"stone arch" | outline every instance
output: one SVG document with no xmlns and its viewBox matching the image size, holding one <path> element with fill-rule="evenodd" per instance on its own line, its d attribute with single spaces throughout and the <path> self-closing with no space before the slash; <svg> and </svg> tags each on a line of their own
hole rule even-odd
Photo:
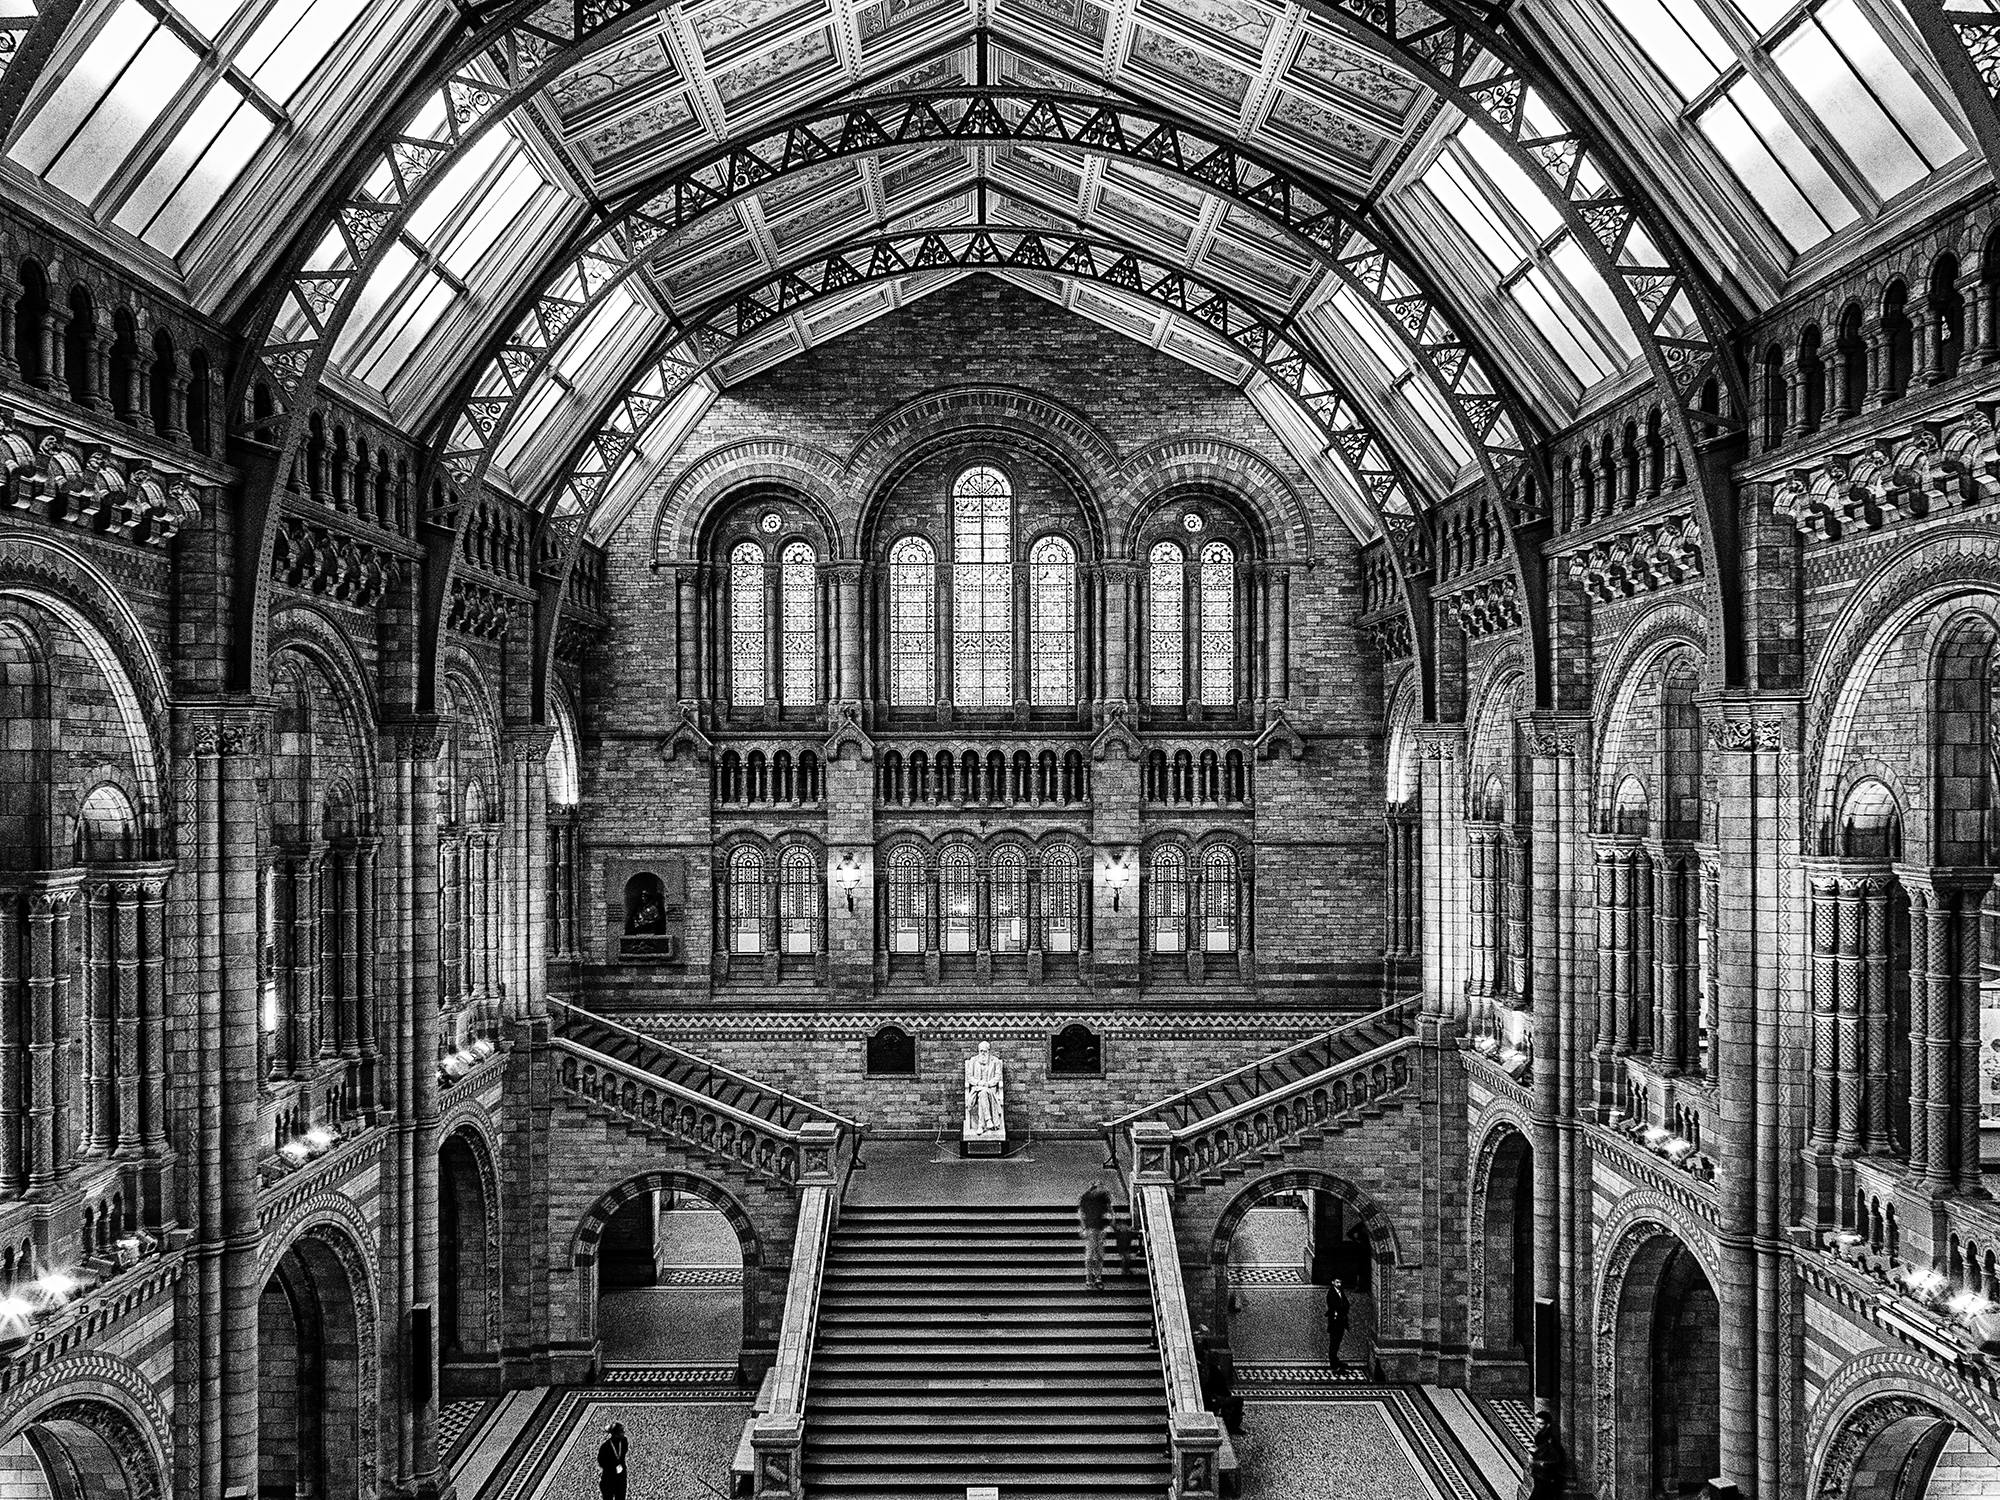
<svg viewBox="0 0 2000 1500">
<path fill-rule="evenodd" d="M 1683 1210 L 1655 1193 L 1628 1194 L 1601 1233 L 1598 1242 L 1610 1246 L 1599 1271 L 1595 1320 L 1597 1389 L 1609 1395 L 1597 1403 L 1596 1457 L 1599 1494 L 1657 1494 L 1656 1463 L 1665 1462 L 1713 1474 L 1717 1461 L 1707 1450 L 1719 1443 L 1720 1380 L 1719 1315 L 1714 1289 L 1719 1280 L 1712 1246 Z M 1669 1348 L 1678 1357 L 1674 1379 L 1661 1379 L 1655 1370 Z M 1697 1377 L 1706 1372 L 1713 1355 L 1713 1386 L 1705 1390 Z M 1673 1322 L 1661 1322 L 1662 1311 L 1672 1311 Z"/>
<path fill-rule="evenodd" d="M 1470 708 L 1465 782 L 1468 794 L 1486 801 L 1485 786 L 1493 777 L 1499 777 L 1506 813 L 1515 821 L 1521 821 L 1526 800 L 1520 781 L 1516 726 L 1526 684 L 1525 664 L 1517 647 L 1506 650 L 1490 664 L 1469 700 Z"/>
<path fill-rule="evenodd" d="M 300 1463 L 320 1463 L 326 1500 L 362 1500 L 376 1493 L 380 1436 L 379 1321 L 372 1271 L 373 1251 L 364 1233 L 357 1234 L 352 1204 L 330 1194 L 312 1201 L 291 1224 L 289 1234 L 268 1237 L 264 1252 L 259 1310 L 260 1432 L 291 1434 L 291 1470 L 286 1469 L 284 1445 L 260 1439 L 260 1460 L 265 1466 L 260 1483 L 278 1483 Z M 286 1386 L 286 1369 L 317 1376 L 314 1389 Z"/>
<path fill-rule="evenodd" d="M 1310 514 L 1298 490 L 1275 466 L 1244 446 L 1203 436 L 1163 440 L 1129 457 L 1119 469 L 1119 487 L 1104 498 L 1110 555 L 1122 555 L 1139 518 L 1174 494 L 1193 488 L 1221 492 L 1261 521 L 1271 556 L 1308 566 L 1315 560 Z"/>
<path fill-rule="evenodd" d="M 1373 1198 L 1349 1180 L 1316 1168 L 1292 1168 L 1257 1178 L 1245 1184 L 1222 1210 L 1210 1239 L 1209 1259 L 1212 1271 L 1212 1299 L 1209 1314 L 1210 1327 L 1228 1328 L 1229 1247 L 1246 1214 L 1256 1207 L 1286 1193 L 1308 1190 L 1327 1192 L 1355 1213 L 1367 1232 L 1373 1266 L 1378 1341 L 1392 1341 L 1400 1332 L 1394 1275 L 1403 1262 L 1393 1222 Z"/>
<path fill-rule="evenodd" d="M 104 1474 L 125 1486 L 122 1495 L 111 1483 L 73 1496 L 58 1492 L 58 1500 L 168 1500 L 173 1469 L 173 1448 L 170 1421 L 152 1386 L 136 1368 L 119 1358 L 98 1351 L 56 1360 L 25 1382 L 0 1416 L 0 1450 L 25 1437 L 44 1436 L 87 1475 Z"/>
<path fill-rule="evenodd" d="M 295 652 L 313 663 L 325 677 L 357 749 L 356 806 L 371 811 L 375 807 L 377 763 L 373 740 L 381 715 L 372 677 L 357 658 L 351 641 L 324 611 L 311 604 L 288 604 L 273 616 L 269 653 L 273 662 L 285 651 Z"/>
<path fill-rule="evenodd" d="M 1877 1348 L 1844 1362 L 1828 1379 L 1808 1421 L 1804 1447 L 1813 1467 L 1805 1493 L 1814 1500 L 1923 1500 L 1925 1483 L 1939 1451 L 1950 1448 L 1974 1461 L 1987 1460 L 2000 1480 L 2000 1412 L 1984 1391 L 1937 1362 L 1900 1349 Z"/>
<path fill-rule="evenodd" d="M 1693 706 L 1705 669 L 1703 638 L 1698 620 L 1687 606 L 1676 602 L 1650 612 L 1622 636 L 1604 679 L 1609 689 L 1601 695 L 1595 729 L 1598 751 L 1595 801 L 1600 827 L 1610 830 L 1619 791 L 1628 778 L 1637 778 L 1646 791 L 1660 833 L 1674 827 L 1677 836 L 1698 837 L 1699 827 L 1690 828 L 1682 802 L 1693 800 L 1698 825 L 1701 788 L 1699 721 Z"/>
<path fill-rule="evenodd" d="M 1476 1369 L 1481 1369 L 1482 1382 L 1491 1394 L 1525 1396 L 1532 1366 L 1533 1264 L 1520 1264 L 1523 1238 L 1533 1251 L 1532 1136 L 1527 1120 L 1509 1106 L 1491 1112 L 1475 1149 L 1468 1242 L 1468 1333 Z M 1489 1379 L 1481 1368 L 1488 1360 L 1499 1365 Z"/>
<path fill-rule="evenodd" d="M 724 1215 L 737 1235 L 743 1266 L 742 1348 L 754 1347 L 759 1329 L 757 1298 L 764 1255 L 761 1238 L 744 1205 L 728 1189 L 706 1176 L 677 1170 L 651 1170 L 628 1178 L 602 1193 L 583 1214 L 572 1237 L 569 1260 L 576 1272 L 575 1337 L 584 1344 L 594 1344 L 597 1334 L 598 1277 L 597 1272 L 598 1244 L 618 1211 L 637 1197 L 664 1190 L 691 1193 L 704 1199 Z"/>
<path fill-rule="evenodd" d="M 1416 731 L 1420 706 L 1416 672 L 1407 673 L 1393 694 L 1386 718 L 1385 791 L 1387 804 L 1392 808 L 1413 804 L 1419 792 L 1419 778 Z"/>
<path fill-rule="evenodd" d="M 845 508 L 838 480 L 843 466 L 838 458 L 817 446 L 773 438 L 759 438 L 714 449 L 690 461 L 663 490 L 655 512 L 652 531 L 652 555 L 655 563 L 698 559 L 700 540 L 713 516 L 747 490 L 763 485 L 787 491 L 817 515 L 837 556 L 853 556 L 853 537 L 843 535 L 839 519 Z"/>
<path fill-rule="evenodd" d="M 441 1394 L 483 1392 L 476 1367 L 453 1372 L 452 1365 L 479 1366 L 498 1359 L 502 1281 L 502 1205 L 493 1145 L 483 1109 L 469 1102 L 456 1109 L 439 1125 L 440 1281 L 439 1337 Z M 461 1356 L 456 1362 L 446 1359 L 447 1351 Z"/>
</svg>

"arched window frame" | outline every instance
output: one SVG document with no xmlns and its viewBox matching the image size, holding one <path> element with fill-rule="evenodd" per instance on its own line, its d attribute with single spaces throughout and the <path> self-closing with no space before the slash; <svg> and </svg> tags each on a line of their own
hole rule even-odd
<svg viewBox="0 0 2000 1500">
<path fill-rule="evenodd" d="M 990 865 L 990 948 L 1004 954 L 1026 952 L 1030 942 L 1028 865 L 1022 850 L 1013 844 L 1004 844 L 994 850 Z"/>
<path fill-rule="evenodd" d="M 1236 706 L 1237 623 L 1236 550 L 1228 541 L 1217 539 L 1202 544 L 1198 574 L 1200 699 L 1205 708 L 1228 710 Z"/>
<path fill-rule="evenodd" d="M 744 843 L 731 850 L 728 857 L 726 894 L 727 904 L 728 950 L 732 956 L 756 956 L 765 953 L 765 861 L 762 849 Z"/>
<path fill-rule="evenodd" d="M 927 880 L 922 855 L 916 847 L 904 843 L 890 851 L 887 863 L 885 910 L 890 953 L 922 953 L 926 947 L 928 912 Z"/>
<path fill-rule="evenodd" d="M 933 705 L 937 695 L 936 552 L 928 539 L 914 534 L 901 537 L 889 548 L 888 625 L 890 700 L 893 707 Z"/>
<path fill-rule="evenodd" d="M 953 706 L 976 711 L 1010 708 L 1014 700 L 1015 605 L 1014 600 L 1014 487 L 1005 473 L 992 463 L 977 463 L 962 470 L 953 482 L 951 493 L 952 591 L 951 650 Z"/>
<path fill-rule="evenodd" d="M 1077 588 L 1077 551 L 1067 537 L 1053 533 L 1037 538 L 1029 552 L 1030 605 L 1029 651 L 1032 706 L 1037 707 L 1066 707 L 1076 704 L 1078 671 Z"/>
<path fill-rule="evenodd" d="M 1186 554 L 1178 542 L 1164 539 L 1154 544 L 1148 554 L 1147 658 L 1148 702 L 1157 709 L 1182 708 L 1186 701 L 1185 659 L 1186 643 Z"/>
<path fill-rule="evenodd" d="M 802 538 L 786 542 L 780 554 L 780 662 L 782 701 L 786 707 L 806 707 L 820 701 L 819 667 L 818 590 L 818 560 L 813 546 Z"/>
<path fill-rule="evenodd" d="M 1075 847 L 1067 844 L 1055 844 L 1045 850 L 1042 857 L 1041 906 L 1042 946 L 1045 952 L 1076 953 L 1081 947 L 1082 931 L 1080 917 L 1080 877 L 1082 862 Z"/>
<path fill-rule="evenodd" d="M 789 955 L 810 955 L 820 951 L 822 881 L 814 851 L 802 843 L 786 846 L 779 856 L 778 876 L 779 947 L 781 953 Z"/>
<path fill-rule="evenodd" d="M 948 954 L 970 954 L 979 947 L 979 886 L 977 861 L 971 848 L 954 842 L 940 849 L 938 859 L 939 951 Z"/>
<path fill-rule="evenodd" d="M 735 544 L 729 554 L 728 601 L 730 656 L 730 704 L 738 708 L 761 707 L 766 700 L 768 685 L 766 669 L 767 646 L 766 561 L 762 545 L 746 539 Z"/>
<path fill-rule="evenodd" d="M 1146 907 L 1147 949 L 1153 953 L 1178 954 L 1186 952 L 1189 887 L 1187 854 L 1178 844 L 1161 844 L 1154 850 L 1148 863 L 1148 886 Z"/>
<path fill-rule="evenodd" d="M 1202 951 L 1212 954 L 1234 953 L 1240 947 L 1240 862 L 1236 852 L 1230 845 L 1217 843 L 1209 846 L 1201 855 L 1200 901 L 1200 940 Z"/>
</svg>

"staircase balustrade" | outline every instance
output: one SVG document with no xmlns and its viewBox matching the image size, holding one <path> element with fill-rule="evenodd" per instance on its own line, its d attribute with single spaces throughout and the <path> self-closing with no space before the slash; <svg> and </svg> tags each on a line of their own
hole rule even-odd
<svg viewBox="0 0 2000 1500">
<path fill-rule="evenodd" d="M 843 1131 L 828 1121 L 811 1121 L 800 1129 L 799 1212 L 768 1410 L 752 1419 L 750 1435 L 755 1468 L 754 1491 L 757 1500 L 802 1500 L 806 1395 L 828 1246 L 852 1163 L 851 1153 L 843 1159 Z"/>
<path fill-rule="evenodd" d="M 1169 1127 L 1158 1121 L 1139 1121 L 1131 1126 L 1133 1153 L 1126 1181 L 1135 1222 L 1144 1241 L 1157 1336 L 1169 1403 L 1169 1439 L 1173 1478 L 1170 1500 L 1212 1500 L 1218 1493 L 1222 1423 L 1203 1405 L 1199 1366 L 1173 1220 L 1173 1183 L 1166 1170 L 1172 1147 Z"/>
</svg>

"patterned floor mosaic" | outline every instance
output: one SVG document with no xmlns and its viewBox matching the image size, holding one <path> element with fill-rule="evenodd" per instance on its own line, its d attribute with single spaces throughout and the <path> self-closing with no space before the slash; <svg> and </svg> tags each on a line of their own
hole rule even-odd
<svg viewBox="0 0 2000 1500">
<path fill-rule="evenodd" d="M 492 1402 L 486 1398 L 445 1402 L 441 1405 L 438 1420 L 440 1452 L 448 1458 L 454 1456 L 474 1431 Z"/>
<path fill-rule="evenodd" d="M 1489 1416 L 1504 1435 L 1512 1441 L 1523 1455 L 1532 1449 L 1534 1426 L 1533 1410 L 1530 1403 L 1509 1399 L 1489 1399 L 1484 1402 Z"/>
<path fill-rule="evenodd" d="M 1475 1470 L 1418 1391 L 1402 1386 L 1287 1391 L 1300 1399 L 1268 1399 L 1261 1391 L 1246 1401 L 1243 1435 L 1236 1439 L 1241 1500 L 1506 1500 Z"/>
<path fill-rule="evenodd" d="M 460 1500 L 598 1500 L 596 1450 L 610 1421 L 623 1422 L 630 1440 L 630 1493 L 634 1500 L 710 1500 L 728 1493 L 728 1468 L 750 1410 L 750 1392 L 658 1383 L 626 1389 L 592 1388 L 562 1393 L 548 1402 L 529 1432 L 517 1442 L 510 1462 L 477 1497 L 461 1495 Z"/>
</svg>

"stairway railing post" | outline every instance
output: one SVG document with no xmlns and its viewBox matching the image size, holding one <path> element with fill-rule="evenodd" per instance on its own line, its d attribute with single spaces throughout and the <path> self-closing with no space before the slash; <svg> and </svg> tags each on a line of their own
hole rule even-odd
<svg viewBox="0 0 2000 1500">
<path fill-rule="evenodd" d="M 799 1216 L 767 1412 L 753 1418 L 750 1436 L 755 1465 L 755 1500 L 802 1500 L 805 1399 L 827 1247 L 836 1217 L 843 1175 L 841 1130 L 830 1122 L 810 1121 L 799 1128 Z"/>
<path fill-rule="evenodd" d="M 1199 1367 L 1172 1214 L 1171 1132 L 1162 1121 L 1138 1121 L 1131 1127 L 1132 1163 L 1129 1185 L 1134 1218 L 1142 1233 L 1169 1406 L 1169 1435 L 1172 1465 L 1172 1500 L 1213 1500 L 1218 1494 L 1218 1461 L 1223 1429 L 1216 1415 L 1206 1410 L 1202 1402 Z"/>
</svg>

